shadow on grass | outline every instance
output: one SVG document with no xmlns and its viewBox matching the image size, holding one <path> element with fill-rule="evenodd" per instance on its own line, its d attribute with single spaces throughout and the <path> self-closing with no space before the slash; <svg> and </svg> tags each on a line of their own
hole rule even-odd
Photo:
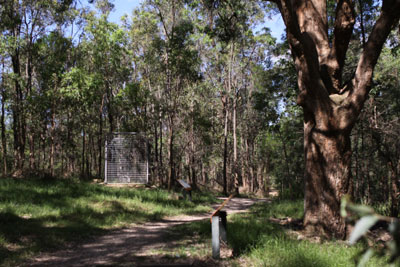
<svg viewBox="0 0 400 267">
<path fill-rule="evenodd" d="M 0 264 L 12 264 L 40 251 L 47 251 L 59 248 L 70 242 L 76 242 L 100 234 L 107 232 L 106 228 L 117 225 L 125 225 L 131 223 L 158 220 L 165 216 L 170 208 L 182 211 L 190 211 L 196 204 L 170 199 L 168 192 L 157 190 L 129 188 L 108 188 L 100 185 L 70 180 L 10 179 L 0 179 Z M 156 204 L 158 208 L 153 210 L 141 208 L 148 203 Z"/>
<path fill-rule="evenodd" d="M 331 266 L 331 264 L 327 261 L 320 257 L 316 256 L 312 258 L 310 258 L 300 253 L 294 253 L 291 257 L 284 262 L 284 266 L 291 267 L 324 267 Z"/>
<path fill-rule="evenodd" d="M 8 244 L 8 248 L 4 246 L 0 246 L 0 266 L 4 261 L 16 259 L 24 253 L 36 253 L 40 251 L 49 251 L 58 249 L 64 246 L 68 243 L 81 241 L 89 238 L 95 235 L 104 234 L 108 231 L 94 225 L 105 225 L 110 221 L 114 220 L 119 216 L 123 216 L 125 220 L 131 219 L 131 221 L 156 219 L 154 215 L 135 210 L 133 211 L 120 208 L 113 211 L 103 213 L 99 213 L 89 209 L 85 212 L 79 211 L 64 215 L 59 218 L 52 216 L 47 216 L 39 218 L 23 218 L 10 212 L 0 213 L 0 235 L 3 239 L 3 243 Z M 49 226 L 55 221 L 58 226 Z"/>
<path fill-rule="evenodd" d="M 61 245 L 65 244 L 65 242 L 76 241 L 102 231 L 101 229 L 85 224 L 72 224 L 61 227 L 45 227 L 42 219 L 26 219 L 9 212 L 2 212 L 0 215 L 0 235 L 2 238 L 3 243 L 8 244 L 2 246 L 0 258 L 0 264 L 10 259 L 16 258 L 24 253 L 30 254 L 30 253 L 39 251 L 43 249 L 49 250 L 57 248 Z"/>
<path fill-rule="evenodd" d="M 169 229 L 167 233 L 167 239 L 172 240 L 178 242 L 182 240 L 189 239 L 196 242 L 198 241 L 203 242 L 209 240 L 211 237 L 211 225 L 209 219 L 198 221 L 178 225 Z M 196 236 L 196 240 L 192 239 Z"/>
<path fill-rule="evenodd" d="M 137 199 L 142 202 L 156 203 L 164 207 L 168 207 L 179 208 L 185 210 L 189 210 L 200 204 L 208 204 L 213 203 L 217 200 L 213 196 L 203 195 L 195 193 L 193 202 L 186 201 L 175 199 L 171 199 L 166 191 L 155 189 L 152 190 L 143 188 L 109 188 L 99 185 L 82 182 L 78 182 L 71 180 L 48 180 L 34 179 L 30 180 L 22 179 L 2 179 L 0 182 L 0 202 L 12 202 L 16 204 L 41 205 L 46 205 L 52 208 L 64 208 L 69 206 L 71 199 L 98 197 L 102 196 L 106 198 L 115 199 Z"/>
<path fill-rule="evenodd" d="M 290 267 L 313 266 L 317 267 L 328 266 L 334 266 L 321 251 L 318 251 L 318 245 L 311 245 L 304 241 L 295 240 L 287 234 L 287 228 L 275 223 L 269 221 L 269 217 L 284 217 L 284 216 L 297 218 L 302 215 L 301 203 L 285 202 L 280 202 L 264 203 L 253 206 L 250 213 L 233 215 L 229 217 L 227 226 L 228 244 L 232 251 L 234 258 L 249 257 L 250 261 L 254 263 L 254 266 L 286 266 Z M 171 249 L 180 249 L 180 247 L 187 247 L 194 246 L 198 243 L 207 243 L 209 247 L 207 253 L 206 257 L 211 258 L 211 225 L 209 220 L 201 221 L 180 225 L 171 229 L 168 234 L 168 240 L 175 240 L 175 245 Z"/>
</svg>

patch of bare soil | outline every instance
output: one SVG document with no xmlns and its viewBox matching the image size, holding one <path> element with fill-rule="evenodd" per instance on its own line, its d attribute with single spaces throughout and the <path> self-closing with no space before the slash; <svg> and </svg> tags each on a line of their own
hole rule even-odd
<svg viewBox="0 0 400 267">
<path fill-rule="evenodd" d="M 169 240 L 168 229 L 177 225 L 206 219 L 210 217 L 211 213 L 204 214 L 175 216 L 177 217 L 170 217 L 160 221 L 147 223 L 137 226 L 115 230 L 105 235 L 97 237 L 92 240 L 86 242 L 75 246 L 66 247 L 65 249 L 50 253 L 43 253 L 29 262 L 22 265 L 37 266 L 143 266 L 219 266 L 221 262 L 215 261 L 209 257 L 205 258 L 182 258 L 156 254 L 152 255 L 148 252 L 160 250 L 170 246 L 175 240 Z M 229 214 L 248 211 L 249 207 L 258 202 L 267 200 L 264 199 L 232 198 L 224 208 Z M 222 251 L 222 255 L 230 253 Z M 216 204 L 213 208 L 217 208 Z"/>
</svg>

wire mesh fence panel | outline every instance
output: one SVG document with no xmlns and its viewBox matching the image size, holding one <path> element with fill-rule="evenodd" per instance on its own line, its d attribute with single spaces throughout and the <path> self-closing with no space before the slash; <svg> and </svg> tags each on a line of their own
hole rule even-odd
<svg viewBox="0 0 400 267">
<path fill-rule="evenodd" d="M 105 183 L 131 183 L 144 184 L 148 182 L 148 159 L 147 142 L 145 138 L 139 134 L 135 133 L 112 133 L 107 136 L 106 140 L 105 173 Z"/>
</svg>

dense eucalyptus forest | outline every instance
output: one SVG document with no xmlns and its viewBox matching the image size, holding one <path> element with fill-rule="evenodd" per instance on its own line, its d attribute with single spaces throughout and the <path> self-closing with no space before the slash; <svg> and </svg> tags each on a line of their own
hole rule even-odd
<svg viewBox="0 0 400 267">
<path fill-rule="evenodd" d="M 116 24 L 108 20 L 113 8 L 112 1 L 54 1 L 2 0 L 0 4 L 0 81 L 1 115 L 0 169 L 2 176 L 94 179 L 103 177 L 105 136 L 112 132 L 141 132 L 150 142 L 150 183 L 170 189 L 178 178 L 187 179 L 193 186 L 214 188 L 226 194 L 235 191 L 264 195 L 271 189 L 279 190 L 281 197 L 297 198 L 305 196 L 305 224 L 344 236 L 345 227 L 338 214 L 340 198 L 349 193 L 355 201 L 378 207 L 380 212 L 395 217 L 399 214 L 400 176 L 400 58 L 399 1 L 327 1 L 279 1 L 147 0 Z M 264 24 L 266 20 L 282 15 L 287 30 L 280 40 L 274 38 Z M 331 222 L 321 223 L 321 216 L 329 218 Z"/>
</svg>

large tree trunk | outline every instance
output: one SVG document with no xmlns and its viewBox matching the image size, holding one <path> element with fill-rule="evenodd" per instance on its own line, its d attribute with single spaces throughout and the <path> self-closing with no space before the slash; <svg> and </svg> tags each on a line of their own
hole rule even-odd
<svg viewBox="0 0 400 267">
<path fill-rule="evenodd" d="M 303 107 L 304 115 L 304 146 L 306 166 L 305 175 L 305 208 L 304 225 L 315 234 L 325 234 L 330 236 L 345 237 L 346 231 L 346 225 L 340 214 L 340 203 L 342 196 L 350 191 L 351 163 L 350 133 L 363 107 L 371 88 L 373 71 L 384 44 L 392 28 L 398 22 L 400 15 L 400 0 L 383 0 L 381 13 L 366 42 L 358 63 L 353 79 L 347 82 L 342 82 L 342 75 L 346 54 L 353 30 L 355 21 L 354 1 L 348 0 L 337 1 L 334 28 L 330 30 L 334 38 L 329 38 L 327 14 L 327 1 L 315 0 L 308 1 L 302 0 L 296 1 L 280 0 L 276 2 L 286 26 L 287 36 L 297 72 L 299 89 L 298 104 Z"/>
<path fill-rule="evenodd" d="M 343 196 L 349 192 L 349 186 L 351 175 L 351 156 L 350 135 L 350 131 L 335 131 L 334 129 L 323 132 L 317 130 L 313 117 L 305 112 L 304 135 L 304 148 L 306 161 L 305 172 L 305 204 L 304 225 L 310 230 L 314 232 L 320 232 L 340 238 L 344 238 L 346 232 L 344 219 L 340 215 L 340 202 Z"/>
</svg>

